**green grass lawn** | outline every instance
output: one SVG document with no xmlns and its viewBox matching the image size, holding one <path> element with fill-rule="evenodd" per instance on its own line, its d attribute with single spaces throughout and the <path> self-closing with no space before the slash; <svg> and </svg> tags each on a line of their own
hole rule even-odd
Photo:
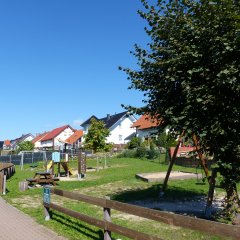
<svg viewBox="0 0 240 240">
<path fill-rule="evenodd" d="M 136 173 L 145 173 L 167 171 L 167 165 L 162 163 L 162 159 L 154 161 L 145 160 L 143 159 L 111 158 L 107 160 L 108 168 L 92 172 L 87 172 L 87 176 L 85 180 L 79 181 L 74 177 L 77 181 L 59 181 L 57 188 L 69 191 L 72 191 L 98 197 L 104 197 L 108 196 L 112 199 L 119 201 L 126 202 L 133 200 L 142 200 L 152 198 L 157 200 L 161 184 L 153 183 L 148 183 L 134 177 Z M 15 175 L 10 178 L 7 182 L 7 193 L 4 197 L 7 201 L 21 210 L 35 218 L 36 221 L 52 229 L 61 235 L 65 236 L 69 239 L 89 239 L 103 239 L 102 230 L 57 212 L 53 211 L 52 219 L 49 221 L 44 221 L 42 202 L 43 188 L 38 188 L 30 189 L 21 193 L 18 186 L 19 182 L 24 180 L 33 176 L 36 171 L 43 171 L 43 163 L 39 163 L 37 168 L 33 170 L 26 164 L 21 171 L 17 165 Z M 196 240 L 201 239 L 225 239 L 194 231 L 168 225 L 122 213 L 117 211 L 112 211 L 112 221 L 124 226 L 166 239 L 192 239 Z M 163 200 L 189 199 L 196 196 L 207 194 L 208 188 L 208 184 L 199 184 L 196 179 L 190 179 L 186 180 L 181 180 L 169 181 L 168 187 Z M 102 208 L 52 195 L 52 201 L 60 205 L 100 219 L 102 219 Z M 195 172 L 196 169 L 174 166 L 174 170 L 190 171 Z M 87 162 L 87 167 L 96 167 L 96 160 L 89 159 Z M 77 163 L 73 159 L 70 163 L 72 170 L 76 169 Z M 125 237 L 113 234 L 113 239 L 127 239 Z M 99 163 L 100 167 L 104 165 L 104 159 Z M 216 191 L 221 192 L 221 188 Z"/>
</svg>

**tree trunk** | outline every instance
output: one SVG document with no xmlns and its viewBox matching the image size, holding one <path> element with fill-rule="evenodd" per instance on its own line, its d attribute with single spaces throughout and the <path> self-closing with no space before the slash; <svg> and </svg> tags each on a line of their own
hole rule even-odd
<svg viewBox="0 0 240 240">
<path fill-rule="evenodd" d="M 240 225 L 240 203 L 238 194 L 237 189 L 236 183 L 231 183 L 227 182 L 229 183 L 225 185 L 226 187 L 226 197 L 225 202 L 226 204 L 225 209 L 226 213 L 229 217 L 231 220 L 233 224 Z"/>
</svg>

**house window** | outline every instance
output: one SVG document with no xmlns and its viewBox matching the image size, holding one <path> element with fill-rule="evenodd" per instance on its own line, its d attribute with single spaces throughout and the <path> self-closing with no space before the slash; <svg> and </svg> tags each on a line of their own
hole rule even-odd
<svg viewBox="0 0 240 240">
<path fill-rule="evenodd" d="M 122 141 L 122 135 L 119 135 L 119 141 Z"/>
<path fill-rule="evenodd" d="M 119 129 L 122 129 L 122 125 L 120 121 L 119 125 Z"/>
</svg>

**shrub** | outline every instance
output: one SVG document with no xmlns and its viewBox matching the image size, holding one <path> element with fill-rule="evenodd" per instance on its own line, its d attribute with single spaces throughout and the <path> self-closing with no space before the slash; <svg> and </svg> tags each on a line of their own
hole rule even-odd
<svg viewBox="0 0 240 240">
<path fill-rule="evenodd" d="M 158 151 L 154 149 L 151 149 L 147 151 L 146 155 L 147 159 L 154 159 L 158 158 L 160 154 L 159 151 Z"/>
</svg>

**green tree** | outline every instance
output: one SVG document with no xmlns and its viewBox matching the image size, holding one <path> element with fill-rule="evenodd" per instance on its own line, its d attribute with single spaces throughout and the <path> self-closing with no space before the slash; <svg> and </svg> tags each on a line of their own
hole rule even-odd
<svg viewBox="0 0 240 240">
<path fill-rule="evenodd" d="M 107 149 L 107 147 L 106 138 L 109 136 L 110 132 L 107 128 L 105 128 L 104 122 L 96 120 L 97 119 L 92 118 L 90 124 L 90 128 L 89 126 L 88 132 L 85 137 L 84 147 L 87 148 L 92 149 L 94 153 Z"/>
<path fill-rule="evenodd" d="M 213 156 L 218 170 L 222 176 L 226 194 L 227 209 L 235 215 L 239 206 L 239 199 L 237 193 L 236 183 L 240 181 L 240 70 L 240 26 L 239 22 L 240 10 L 240 2 L 235 0 L 201 0 L 197 1 L 189 0 L 177 0 L 167 1 L 159 0 L 151 7 L 146 0 L 142 0 L 145 10 L 139 12 L 142 18 L 146 20 L 149 26 L 145 29 L 150 38 L 150 44 L 144 49 L 136 44 L 133 54 L 137 59 L 140 70 L 134 70 L 127 68 L 122 69 L 128 74 L 131 83 L 130 88 L 143 91 L 145 95 L 143 102 L 145 106 L 141 108 L 127 106 L 128 110 L 140 113 L 146 112 L 164 119 L 164 123 L 170 127 L 170 132 L 179 135 L 185 130 L 185 135 L 189 137 L 194 133 L 200 137 L 201 145 L 204 151 Z"/>
<path fill-rule="evenodd" d="M 18 152 L 25 151 L 30 151 L 34 150 L 34 144 L 30 141 L 25 141 L 18 143 L 17 147 L 18 146 L 17 150 Z"/>
</svg>

